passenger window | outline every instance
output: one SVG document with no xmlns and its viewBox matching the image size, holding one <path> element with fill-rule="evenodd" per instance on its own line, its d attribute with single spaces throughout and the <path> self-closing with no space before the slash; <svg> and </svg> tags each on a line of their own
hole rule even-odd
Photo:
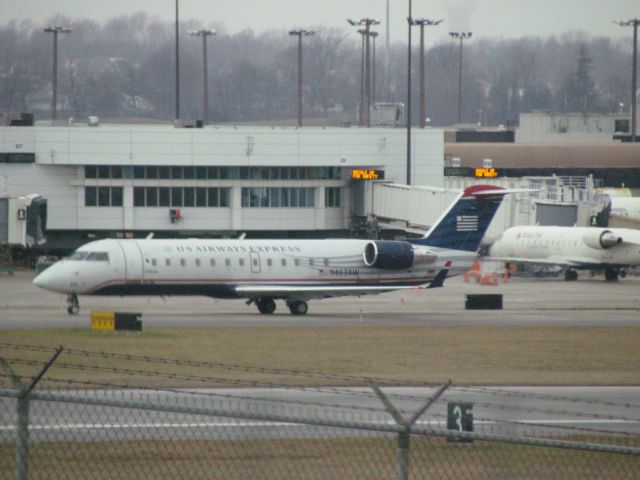
<svg viewBox="0 0 640 480">
<path fill-rule="evenodd" d="M 198 257 L 196 260 L 195 258 L 195 264 L 198 268 L 201 264 L 201 261 Z"/>
<path fill-rule="evenodd" d="M 151 260 L 152 266 L 155 266 L 153 267 L 157 266 L 157 261 L 155 258 Z"/>
<path fill-rule="evenodd" d="M 245 263 L 243 258 L 240 258 L 239 260 L 239 264 L 240 266 L 244 266 Z"/>
<path fill-rule="evenodd" d="M 215 266 L 215 260 L 216 259 L 212 258 L 210 260 L 210 266 L 213 266 L 211 267 Z"/>
<path fill-rule="evenodd" d="M 171 265 L 171 261 L 168 257 L 166 260 L 165 258 L 165 264 L 166 266 L 170 266 Z"/>
<path fill-rule="evenodd" d="M 281 259 L 281 264 L 282 266 L 286 266 L 287 264 L 287 260 L 284 258 Z"/>
<path fill-rule="evenodd" d="M 267 259 L 267 264 L 270 268 L 272 266 L 272 262 L 273 263 L 271 258 Z"/>
<path fill-rule="evenodd" d="M 253 264 L 253 266 L 258 266 L 258 260 L 254 258 L 252 262 Z"/>
<path fill-rule="evenodd" d="M 183 257 L 181 260 L 180 258 L 180 264 L 181 266 L 185 266 L 186 265 L 186 261 Z"/>
<path fill-rule="evenodd" d="M 226 259 L 225 260 L 225 264 L 228 268 L 231 264 L 231 262 L 229 258 L 228 258 Z"/>
<path fill-rule="evenodd" d="M 295 266 L 299 266 L 300 262 L 301 261 L 297 258 L 295 259 L 294 260 L 294 264 Z"/>
</svg>

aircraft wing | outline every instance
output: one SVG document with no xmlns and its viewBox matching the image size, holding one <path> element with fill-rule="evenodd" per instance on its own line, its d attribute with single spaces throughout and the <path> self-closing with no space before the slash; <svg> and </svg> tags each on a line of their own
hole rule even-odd
<svg viewBox="0 0 640 480">
<path fill-rule="evenodd" d="M 490 257 L 483 257 L 487 260 L 514 263 L 519 263 L 541 265 L 547 265 L 578 268 L 591 266 L 600 264 L 601 262 L 591 258 L 585 257 L 555 257 L 537 258 L 515 257 Z"/>
<path fill-rule="evenodd" d="M 426 283 L 418 285 L 379 284 L 377 285 L 289 285 L 285 284 L 261 285 L 240 285 L 235 287 L 236 294 L 241 297 L 251 298 L 264 297 L 285 298 L 290 297 L 310 299 L 328 298 L 332 297 L 369 295 L 398 290 L 419 289 L 435 288 L 443 286 L 444 281 L 448 273 L 451 262 L 447 262 L 444 268 L 440 270 L 436 276 L 430 281 Z"/>
</svg>

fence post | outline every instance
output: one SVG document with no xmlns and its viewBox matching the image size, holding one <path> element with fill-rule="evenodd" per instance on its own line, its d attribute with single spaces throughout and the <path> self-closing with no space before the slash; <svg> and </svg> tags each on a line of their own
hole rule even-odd
<svg viewBox="0 0 640 480">
<path fill-rule="evenodd" d="M 13 370 L 9 364 L 4 358 L 0 357 L 0 365 L 11 377 L 15 387 L 19 392 L 17 399 L 16 451 L 15 458 L 16 467 L 15 476 L 16 480 L 27 480 L 28 476 L 28 456 L 29 434 L 29 407 L 30 409 L 29 397 L 32 391 L 63 350 L 61 345 L 28 385 L 23 384 L 19 376 Z"/>
<path fill-rule="evenodd" d="M 409 480 L 409 466 L 410 444 L 410 434 L 408 430 L 407 430 L 398 434 L 398 470 L 397 474 L 398 480 Z"/>
<path fill-rule="evenodd" d="M 398 469 L 397 467 L 398 480 L 409 480 L 410 433 L 411 435 L 411 428 L 422 414 L 436 402 L 451 384 L 451 381 L 440 387 L 432 397 L 408 419 L 405 418 L 389 399 L 372 380 L 369 380 L 370 385 L 376 395 L 383 404 L 386 410 L 403 429 L 398 435 Z"/>
<path fill-rule="evenodd" d="M 28 476 L 28 454 L 29 432 L 29 395 L 19 395 L 17 402 L 17 423 L 16 428 L 17 432 L 15 461 L 16 465 L 16 480 L 27 480 Z"/>
</svg>

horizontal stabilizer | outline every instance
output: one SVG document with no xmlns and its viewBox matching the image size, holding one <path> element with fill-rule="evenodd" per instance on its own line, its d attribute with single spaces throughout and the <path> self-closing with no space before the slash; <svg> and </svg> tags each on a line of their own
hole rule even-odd
<svg viewBox="0 0 640 480">
<path fill-rule="evenodd" d="M 444 286 L 444 282 L 448 274 L 451 265 L 451 261 L 445 262 L 445 268 L 441 269 L 433 280 L 430 282 L 426 288 L 438 288 Z"/>
</svg>

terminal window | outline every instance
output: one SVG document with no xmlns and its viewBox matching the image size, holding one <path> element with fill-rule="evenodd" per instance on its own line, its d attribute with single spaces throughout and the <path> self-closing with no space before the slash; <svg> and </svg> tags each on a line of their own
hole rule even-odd
<svg viewBox="0 0 640 480">
<path fill-rule="evenodd" d="M 329 207 L 336 208 L 342 206 L 342 188 L 338 187 L 325 187 L 325 207 Z"/>
<path fill-rule="evenodd" d="M 319 179 L 340 180 L 342 176 L 341 167 L 238 167 L 216 166 L 144 166 L 92 165 L 85 165 L 85 178 L 93 179 L 100 178 L 169 179 L 225 180 L 232 179 L 271 180 L 312 180 Z"/>
<path fill-rule="evenodd" d="M 278 188 L 262 187 L 242 188 L 241 195 L 241 206 L 247 208 L 313 208 L 315 205 L 315 188 L 307 187 L 297 187 L 289 188 L 284 187 Z"/>
<path fill-rule="evenodd" d="M 213 187 L 208 188 L 202 187 L 134 187 L 133 192 L 134 207 L 161 207 L 165 206 L 176 207 L 229 207 L 229 188 Z"/>
<path fill-rule="evenodd" d="M 123 187 L 85 187 L 85 206 L 94 207 L 123 207 Z"/>
</svg>

